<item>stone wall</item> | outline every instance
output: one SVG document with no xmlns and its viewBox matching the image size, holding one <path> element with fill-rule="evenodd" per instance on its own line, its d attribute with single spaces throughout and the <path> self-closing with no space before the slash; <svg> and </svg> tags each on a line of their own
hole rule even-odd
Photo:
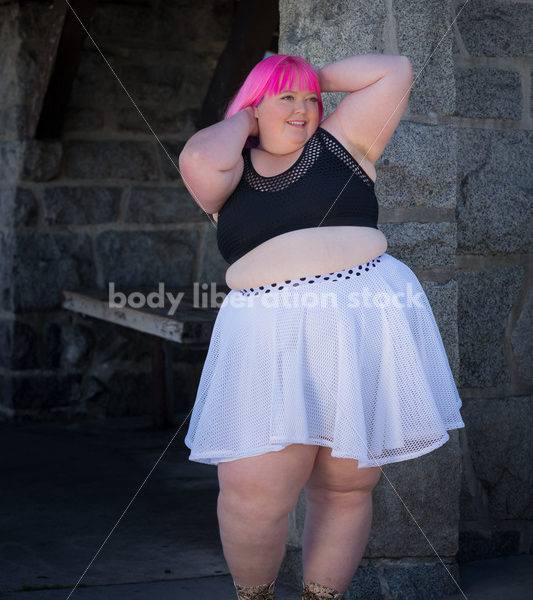
<svg viewBox="0 0 533 600">
<path fill-rule="evenodd" d="M 372 3 L 363 1 L 327 3 L 281 0 L 280 52 L 298 54 L 319 66 L 356 53 L 405 54 L 411 59 L 415 77 L 408 107 L 395 134 L 377 163 L 376 192 L 380 201 L 379 226 L 389 241 L 387 251 L 409 265 L 420 279 L 432 306 L 463 403 L 464 430 L 454 431 L 445 447 L 419 459 L 387 467 L 375 493 L 373 528 L 365 556 L 346 595 L 351 598 L 438 598 L 458 591 L 450 575 L 458 579 L 455 561 L 531 551 L 531 521 L 532 441 L 527 434 L 532 425 L 531 382 L 531 267 L 530 263 L 532 170 L 530 157 L 531 139 L 531 2 L 455 2 L 447 0 Z M 291 518 L 290 543 L 284 567 L 285 577 L 300 577 L 300 542 L 305 506 L 303 493 Z M 333 109 L 344 94 L 325 94 L 326 115 Z"/>
<path fill-rule="evenodd" d="M 533 183 L 532 136 L 533 2 L 496 2 L 491 0 L 466 6 L 454 26 L 455 110 L 449 118 L 457 130 L 457 263 L 460 370 L 459 377 L 466 430 L 460 434 L 463 459 L 459 560 L 533 552 L 533 443 L 531 433 L 533 426 L 532 316 L 533 312 L 532 276 L 533 222 L 531 211 Z M 464 3 L 457 3 L 456 10 L 460 10 Z"/>
<path fill-rule="evenodd" d="M 150 286 L 163 282 L 168 287 L 215 281 L 223 284 L 226 264 L 216 248 L 216 229 L 189 195 L 180 178 L 177 166 L 179 153 L 185 141 L 196 131 L 195 121 L 217 61 L 229 35 L 233 14 L 232 0 L 197 2 L 166 1 L 153 8 L 150 2 L 99 2 L 93 21 L 86 25 L 96 45 L 87 37 L 60 139 L 35 140 L 26 135 L 26 121 L 38 72 L 38 57 L 49 48 L 49 9 L 45 2 L 0 2 L 1 83 L 0 94 L 0 417 L 11 420 L 127 416 L 151 413 L 150 346 L 145 335 L 60 309 L 62 289 L 96 288 Z M 205 351 L 185 351 L 172 344 L 178 406 L 192 406 Z"/>
</svg>

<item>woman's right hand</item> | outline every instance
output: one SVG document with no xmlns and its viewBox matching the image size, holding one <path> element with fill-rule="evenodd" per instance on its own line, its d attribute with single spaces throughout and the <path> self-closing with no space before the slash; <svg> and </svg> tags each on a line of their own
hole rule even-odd
<svg viewBox="0 0 533 600">
<path fill-rule="evenodd" d="M 249 135 L 251 136 L 255 136 L 255 137 L 259 136 L 259 132 L 258 121 L 254 114 L 253 106 L 249 106 L 244 108 L 243 110 L 247 112 L 250 118 L 250 131 Z"/>
</svg>

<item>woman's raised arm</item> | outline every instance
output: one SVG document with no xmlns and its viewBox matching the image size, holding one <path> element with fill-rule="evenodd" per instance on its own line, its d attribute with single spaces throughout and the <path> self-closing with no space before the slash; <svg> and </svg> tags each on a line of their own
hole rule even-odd
<svg viewBox="0 0 533 600">
<path fill-rule="evenodd" d="M 340 101 L 336 109 L 328 118 L 336 119 L 340 128 L 348 140 L 365 154 L 370 161 L 375 162 L 381 154 L 396 128 L 407 105 L 413 75 L 410 60 L 405 56 L 378 54 L 365 54 L 352 56 L 327 65 L 317 70 L 321 91 L 326 92 L 352 92 Z"/>
<path fill-rule="evenodd" d="M 185 185 L 202 209 L 209 213 L 217 213 L 237 185 L 242 175 L 243 167 L 242 150 L 249 135 L 257 135 L 257 120 L 254 116 L 251 107 L 247 107 L 231 117 L 216 123 L 195 133 L 187 142 L 179 156 L 179 167 Z"/>
</svg>

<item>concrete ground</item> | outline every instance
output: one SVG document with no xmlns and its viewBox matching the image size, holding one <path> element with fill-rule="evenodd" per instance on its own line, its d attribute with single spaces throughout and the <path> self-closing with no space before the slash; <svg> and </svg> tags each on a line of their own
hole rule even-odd
<svg viewBox="0 0 533 600">
<path fill-rule="evenodd" d="M 0 499 L 0 597 L 6 600 L 65 600 L 71 597 L 81 600 L 155 600 L 200 599 L 235 600 L 236 596 L 219 540 L 216 507 L 218 488 L 216 467 L 190 462 L 184 440 L 187 425 L 175 436 L 177 427 L 166 431 L 153 431 L 150 418 L 138 418 L 70 423 L 0 424 L 0 476 L 2 481 Z M 519 556 L 470 563 L 461 568 L 461 584 L 468 600 L 528 600 L 533 597 L 533 556 Z M 298 592 L 278 583 L 277 600 L 301 600 Z M 464 596 L 457 595 L 443 600 L 464 600 Z"/>
</svg>

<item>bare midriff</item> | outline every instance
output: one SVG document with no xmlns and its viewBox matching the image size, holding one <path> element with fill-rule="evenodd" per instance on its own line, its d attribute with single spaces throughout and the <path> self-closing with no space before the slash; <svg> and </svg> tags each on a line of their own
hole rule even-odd
<svg viewBox="0 0 533 600">
<path fill-rule="evenodd" d="M 379 230 L 371 227 L 357 226 L 322 226 L 288 232 L 266 241 L 250 251 L 231 265 L 226 272 L 226 283 L 230 289 L 241 289 L 265 285 L 288 279 L 322 274 L 368 262 L 387 251 L 387 241 L 385 235 Z"/>
<path fill-rule="evenodd" d="M 289 279 L 327 273 L 368 262 L 387 251 L 387 239 L 379 229 L 365 226 L 320 226 L 291 231 L 274 237 L 260 244 L 232 264 L 226 271 L 226 283 L 230 289 L 241 289 L 265 285 Z M 261 165 L 263 174 L 270 176 L 276 174 L 291 163 L 270 162 L 264 161 Z M 376 170 L 373 163 L 360 154 L 355 154 L 355 158 L 371 179 L 376 182 Z M 255 151 L 254 160 L 261 159 L 265 155 Z M 289 160 L 294 163 L 294 155 Z"/>
</svg>

